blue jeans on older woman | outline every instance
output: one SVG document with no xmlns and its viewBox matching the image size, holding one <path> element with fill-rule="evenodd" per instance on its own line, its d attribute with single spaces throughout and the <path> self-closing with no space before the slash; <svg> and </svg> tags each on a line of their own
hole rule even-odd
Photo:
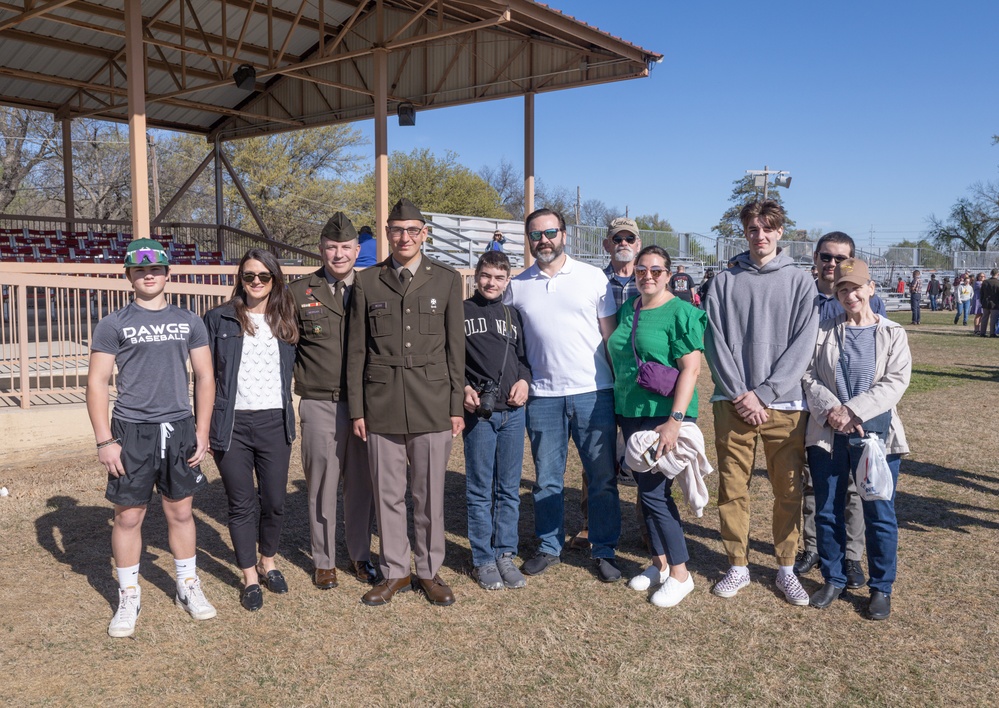
<svg viewBox="0 0 999 708">
<path fill-rule="evenodd" d="M 809 446 L 806 451 L 811 472 L 816 504 L 816 532 L 821 571 L 826 582 L 840 588 L 845 587 L 847 581 L 844 566 L 846 542 L 845 506 L 848 475 L 855 473 L 863 448 L 850 443 L 848 436 L 835 434 L 832 455 L 818 446 Z M 890 595 L 896 575 L 898 529 L 894 505 L 901 456 L 888 454 L 887 459 L 895 490 L 890 501 L 862 501 L 869 572 L 868 587 Z"/>
</svg>

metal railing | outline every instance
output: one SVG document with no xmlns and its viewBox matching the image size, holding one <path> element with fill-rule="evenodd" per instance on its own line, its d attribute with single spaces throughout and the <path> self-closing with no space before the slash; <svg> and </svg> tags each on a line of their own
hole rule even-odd
<svg viewBox="0 0 999 708">
<path fill-rule="evenodd" d="M 675 260 L 682 261 L 700 262 L 711 256 L 713 250 L 707 238 L 699 234 L 688 232 L 658 231 L 640 229 L 640 235 L 643 246 L 658 245 L 668 252 Z M 599 265 L 605 265 L 610 259 L 603 247 L 603 242 L 606 238 L 607 228 L 602 226 L 582 225 L 567 225 L 568 249 L 572 256 Z"/>
</svg>

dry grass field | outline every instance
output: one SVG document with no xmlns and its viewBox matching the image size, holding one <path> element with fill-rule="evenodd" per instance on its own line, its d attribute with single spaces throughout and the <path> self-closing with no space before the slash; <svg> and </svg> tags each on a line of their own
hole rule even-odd
<svg viewBox="0 0 999 708">
<path fill-rule="evenodd" d="M 913 452 L 903 463 L 897 505 L 900 524 L 899 573 L 889 622 L 875 623 L 862 618 L 866 590 L 823 611 L 789 606 L 776 591 L 770 520 L 771 492 L 761 469 L 754 480 L 751 587 L 725 601 L 708 592 L 726 567 L 713 503 L 700 520 L 684 515 L 696 589 L 678 608 L 659 610 L 623 584 L 605 585 L 596 580 L 583 553 L 566 551 L 563 564 L 518 590 L 486 593 L 470 578 L 471 558 L 465 533 L 463 463 L 459 443 L 451 459 L 447 480 L 448 549 L 443 574 L 459 599 L 452 608 L 434 608 L 414 592 L 400 595 L 386 608 L 368 608 L 358 602 L 365 588 L 341 570 L 340 588 L 325 593 L 310 586 L 305 486 L 295 450 L 280 560 L 292 589 L 285 597 L 266 594 L 264 610 L 250 615 L 238 606 L 238 579 L 226 530 L 224 494 L 214 466 L 205 465 L 213 484 L 195 500 L 201 577 L 219 617 L 198 624 L 173 605 L 173 568 L 161 510 L 153 506 L 146 521 L 143 563 L 143 608 L 134 638 L 114 640 L 105 633 L 117 597 L 110 556 L 110 508 L 103 498 L 103 476 L 90 449 L 56 462 L 0 462 L 0 481 L 12 494 L 0 500 L 0 681 L 5 705 L 643 705 L 995 705 L 999 694 L 999 495 L 999 341 L 974 338 L 943 314 L 926 313 L 923 326 L 909 329 L 915 364 L 913 383 L 900 408 Z M 619 553 L 626 577 L 644 568 L 644 551 L 634 514 L 635 488 L 621 488 L 624 528 Z M 534 468 L 527 462 L 522 485 L 521 554 L 528 558 L 535 549 L 530 489 Z M 579 464 L 571 457 L 567 478 L 567 529 L 578 530 Z M 709 441 L 712 437 L 707 369 L 701 381 L 702 426 Z M 803 580 L 807 590 L 816 590 L 821 578 L 815 570 Z"/>
</svg>

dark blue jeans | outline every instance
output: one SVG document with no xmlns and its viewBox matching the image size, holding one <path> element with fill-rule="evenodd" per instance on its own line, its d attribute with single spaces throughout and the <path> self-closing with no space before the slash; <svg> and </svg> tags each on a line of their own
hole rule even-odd
<svg viewBox="0 0 999 708">
<path fill-rule="evenodd" d="M 575 444 L 588 482 L 588 537 L 591 543 L 593 558 L 613 558 L 621 529 L 619 497 L 615 474 L 616 436 L 613 390 L 605 390 L 560 397 L 530 397 L 526 405 L 526 424 L 536 471 L 536 482 L 532 490 L 535 515 L 535 532 L 540 541 L 539 551 L 559 556 L 564 543 L 564 477 L 570 436 Z"/>
<path fill-rule="evenodd" d="M 917 293 L 910 295 L 910 306 L 912 317 L 912 323 L 920 323 L 921 299 L 921 295 Z"/>
<path fill-rule="evenodd" d="M 468 520 L 468 534 L 475 568 L 496 561 L 501 555 L 518 552 L 519 490 L 523 467 L 525 418 L 524 407 L 503 411 L 495 411 L 488 420 L 466 413 L 463 433 L 466 480 L 466 497 Z"/>
<path fill-rule="evenodd" d="M 846 540 L 845 506 L 848 475 L 854 474 L 862 451 L 861 447 L 849 443 L 847 436 L 836 434 L 831 455 L 817 446 L 810 446 L 806 450 L 811 471 L 816 504 L 816 535 L 822 575 L 826 582 L 841 588 L 847 584 L 844 567 Z M 865 524 L 865 535 L 869 574 L 868 587 L 890 595 L 896 575 L 898 529 L 894 506 L 901 456 L 888 454 L 887 459 L 895 489 L 891 501 L 862 501 Z"/>
<path fill-rule="evenodd" d="M 632 471 L 636 483 L 649 539 L 654 555 L 659 556 L 665 555 L 670 566 L 687 563 L 689 557 L 678 509 L 672 497 L 673 480 L 660 473 Z M 636 431 L 652 430 L 670 419 L 666 416 L 651 418 L 647 417 L 639 418 L 620 417 L 620 426 L 626 442 Z"/>
</svg>

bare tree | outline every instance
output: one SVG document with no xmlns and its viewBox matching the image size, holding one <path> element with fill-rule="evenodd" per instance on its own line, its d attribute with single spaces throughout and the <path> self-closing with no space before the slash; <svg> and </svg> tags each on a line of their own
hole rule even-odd
<svg viewBox="0 0 999 708">
<path fill-rule="evenodd" d="M 35 168 L 55 155 L 58 145 L 58 125 L 50 115 L 14 108 L 0 106 L 0 139 L 4 148 L 0 153 L 0 212 L 5 211 L 14 201 L 26 180 Z"/>
</svg>

